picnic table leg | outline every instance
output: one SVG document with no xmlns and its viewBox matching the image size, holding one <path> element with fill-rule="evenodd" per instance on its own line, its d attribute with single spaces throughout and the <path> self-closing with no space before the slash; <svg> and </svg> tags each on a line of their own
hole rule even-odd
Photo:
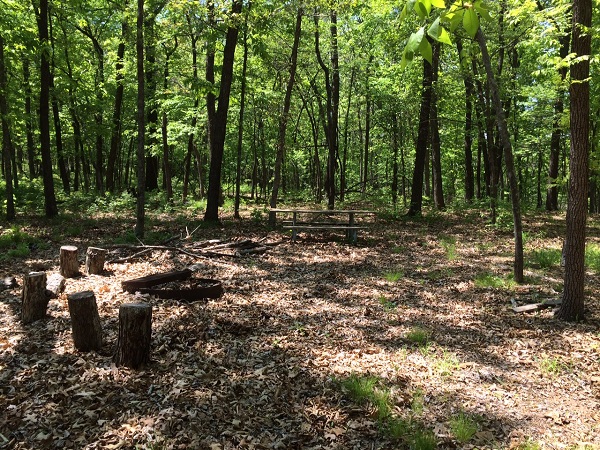
<svg viewBox="0 0 600 450">
<path fill-rule="evenodd" d="M 347 237 L 348 241 L 354 244 L 357 240 L 357 230 L 353 229 L 350 228 L 354 226 L 354 213 L 350 211 L 349 216 L 349 227 L 350 227 L 347 231 Z"/>
<path fill-rule="evenodd" d="M 297 221 L 297 213 L 295 210 L 293 213 L 292 225 L 295 226 Z M 294 227 L 292 230 L 292 241 L 295 242 L 297 235 L 297 231 Z"/>
</svg>

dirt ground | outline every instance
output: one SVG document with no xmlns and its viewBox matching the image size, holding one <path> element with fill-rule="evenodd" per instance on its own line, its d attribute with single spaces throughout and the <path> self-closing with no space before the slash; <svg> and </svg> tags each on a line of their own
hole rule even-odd
<svg viewBox="0 0 600 450">
<path fill-rule="evenodd" d="M 558 265 L 543 269 L 530 257 L 536 249 L 560 248 L 564 218 L 545 215 L 525 216 L 527 284 L 516 286 L 507 281 L 512 269 L 512 236 L 510 230 L 488 226 L 478 213 L 441 213 L 427 219 L 413 220 L 376 218 L 359 234 L 357 245 L 349 245 L 337 233 L 302 233 L 294 244 L 286 231 L 269 229 L 249 216 L 241 223 L 226 219 L 224 228 L 195 230 L 191 237 L 169 241 L 169 249 L 155 249 L 127 262 L 105 264 L 106 273 L 68 279 L 64 293 L 49 302 L 47 318 L 24 326 L 20 320 L 22 275 L 33 270 L 57 273 L 59 246 L 77 244 L 82 264 L 86 246 L 107 246 L 110 260 L 135 254 L 138 249 L 108 246 L 122 231 L 108 219 L 63 242 L 54 241 L 52 231 L 39 226 L 44 245 L 24 257 L 0 263 L 0 275 L 16 277 L 19 286 L 0 292 L 0 448 L 21 449 L 63 448 L 84 449 L 388 449 L 418 447 L 410 438 L 394 436 L 378 416 L 375 404 L 353 398 L 343 380 L 370 376 L 389 397 L 391 416 L 433 434 L 438 448 L 600 449 L 600 332 L 599 273 L 587 272 L 586 321 L 571 325 L 554 320 L 551 308 L 531 313 L 513 313 L 511 299 L 520 304 L 560 298 L 563 271 Z M 224 294 L 220 299 L 185 302 L 122 292 L 122 280 L 193 266 L 196 277 L 217 279 L 223 282 Z M 113 366 L 112 357 L 117 339 L 119 305 L 140 299 L 153 305 L 151 364 L 139 371 Z M 86 290 L 94 290 L 104 334 L 101 352 L 79 353 L 73 346 L 66 295 Z M 190 256 L 216 239 L 226 243 L 242 239 L 268 244 L 265 253 L 240 256 Z M 453 419 L 462 414 L 476 422 L 476 433 L 461 443 L 452 427 Z M 166 218 L 158 227 L 176 236 L 186 234 L 185 227 Z M 600 242 L 597 224 L 590 224 L 590 242 Z M 505 280 L 494 285 L 481 280 Z"/>
</svg>

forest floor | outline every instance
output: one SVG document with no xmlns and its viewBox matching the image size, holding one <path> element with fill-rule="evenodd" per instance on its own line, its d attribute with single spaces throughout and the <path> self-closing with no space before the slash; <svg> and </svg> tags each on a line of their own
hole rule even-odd
<svg viewBox="0 0 600 450">
<path fill-rule="evenodd" d="M 510 227 L 491 227 L 477 211 L 434 213 L 423 219 L 378 217 L 359 233 L 357 245 L 348 245 L 340 234 L 302 233 L 295 244 L 282 229 L 270 230 L 248 210 L 240 223 L 226 216 L 222 228 L 197 227 L 199 216 L 154 215 L 151 232 L 185 237 L 168 242 L 172 250 L 154 250 L 128 262 L 106 264 L 106 273 L 67 279 L 65 292 L 49 303 L 47 318 L 24 326 L 19 320 L 23 274 L 33 270 L 57 273 L 60 245 L 78 245 L 82 263 L 86 246 L 106 246 L 131 233 L 132 223 L 106 213 L 92 220 L 68 219 L 20 226 L 20 232 L 37 238 L 29 255 L 0 260 L 0 275 L 17 277 L 18 286 L 0 292 L 0 448 L 149 449 L 469 449 L 600 449 L 600 274 L 590 268 L 586 282 L 586 321 L 573 324 L 555 320 L 551 308 L 529 313 L 515 313 L 511 308 L 511 299 L 520 304 L 560 298 L 563 274 L 559 264 L 546 261 L 560 252 L 565 218 L 541 213 L 525 214 L 526 248 L 526 285 L 511 283 L 513 241 Z M 126 293 L 120 288 L 123 280 L 180 269 L 193 265 L 198 277 L 222 280 L 225 295 L 218 299 L 191 303 Z M 114 366 L 111 359 L 117 341 L 119 305 L 141 299 L 153 305 L 151 364 L 139 371 Z M 94 290 L 104 332 L 104 344 L 100 352 L 78 353 L 72 343 L 67 294 Z M 217 239 L 225 243 L 243 239 L 269 244 L 266 253 L 257 255 L 193 257 L 177 250 Z M 108 260 L 133 254 L 135 249 L 110 247 Z M 589 242 L 600 243 L 600 224 L 590 221 Z"/>
</svg>

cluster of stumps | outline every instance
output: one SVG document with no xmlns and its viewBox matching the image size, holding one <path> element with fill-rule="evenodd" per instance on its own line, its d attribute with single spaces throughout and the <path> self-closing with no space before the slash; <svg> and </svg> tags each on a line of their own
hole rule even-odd
<svg viewBox="0 0 600 450">
<path fill-rule="evenodd" d="M 72 278 L 80 275 L 78 257 L 78 248 L 74 246 L 61 246 L 60 251 L 60 274 L 54 274 L 47 278 L 46 272 L 31 272 L 24 276 L 23 283 L 21 318 L 24 325 L 46 317 L 46 312 L 49 300 L 58 296 L 64 289 L 67 278 Z M 116 365 L 139 369 L 150 361 L 152 306 L 146 303 L 123 303 L 119 308 L 119 329 L 117 345 L 113 360 Z M 81 352 L 101 350 L 103 333 L 94 292 L 90 290 L 66 295 L 71 320 L 72 336 L 75 348 Z M 107 250 L 90 246 L 86 253 L 85 269 L 87 274 L 101 275 L 104 271 L 104 266 Z"/>
</svg>

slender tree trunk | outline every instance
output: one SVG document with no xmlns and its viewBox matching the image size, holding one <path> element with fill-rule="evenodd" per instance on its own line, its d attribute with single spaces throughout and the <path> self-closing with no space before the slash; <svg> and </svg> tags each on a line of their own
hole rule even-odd
<svg viewBox="0 0 600 450">
<path fill-rule="evenodd" d="M 243 142 L 244 118 L 246 102 L 246 89 L 247 81 L 246 77 L 247 73 L 248 51 L 247 28 L 247 22 L 245 25 L 243 39 L 243 52 L 242 75 L 241 83 L 240 106 L 238 128 L 237 154 L 236 163 L 236 175 L 234 216 L 236 219 L 240 219 L 240 207 L 242 168 L 242 152 Z"/>
<path fill-rule="evenodd" d="M 106 189 L 110 192 L 114 192 L 115 188 L 115 169 L 117 158 L 121 143 L 121 119 L 124 89 L 124 76 L 123 72 L 124 66 L 125 43 L 128 25 L 124 21 L 122 25 L 121 40 L 118 46 L 117 52 L 116 75 L 116 85 L 115 100 L 113 109 L 111 138 L 110 145 L 109 155 L 107 163 L 106 176 Z"/>
<path fill-rule="evenodd" d="M 297 12 L 295 30 L 289 69 L 289 76 L 284 99 L 282 112 L 279 121 L 279 126 L 274 178 L 270 203 L 270 208 L 276 208 L 277 204 L 279 187 L 281 180 L 281 173 L 285 150 L 287 124 L 289 117 L 289 113 L 291 105 L 291 98 L 294 86 L 296 71 L 298 50 L 301 33 L 301 28 L 303 13 L 303 9 L 299 8 Z M 269 216 L 269 221 L 271 226 L 275 226 L 275 213 L 271 212 Z"/>
<path fill-rule="evenodd" d="M 363 169 L 362 194 L 366 194 L 366 190 L 369 180 L 369 167 L 370 149 L 371 115 L 372 106 L 371 95 L 369 84 L 370 67 L 374 58 L 371 54 L 366 69 L 366 84 L 365 88 L 366 92 L 365 119 L 365 129 Z"/>
<path fill-rule="evenodd" d="M 30 82 L 29 83 L 30 77 L 29 60 L 25 58 L 23 61 L 23 81 L 25 97 L 25 124 L 26 130 L 27 152 L 29 171 L 29 179 L 31 180 L 37 176 L 35 157 L 35 146 L 33 132 L 33 125 L 31 101 L 32 94 Z"/>
<path fill-rule="evenodd" d="M 398 165 L 399 143 L 399 139 L 398 120 L 397 115 L 394 111 L 392 114 L 392 131 L 391 135 L 392 139 L 393 161 L 392 172 L 392 186 L 391 184 L 393 206 L 395 211 L 397 207 L 398 185 Z"/>
<path fill-rule="evenodd" d="M 562 303 L 556 314 L 558 318 L 568 321 L 575 321 L 584 319 L 585 255 L 586 227 L 588 191 L 590 112 L 590 84 L 589 79 L 590 65 L 588 56 L 591 52 L 592 0 L 573 0 L 572 52 L 579 58 L 571 67 L 570 106 L 571 149 L 570 156 L 570 178 L 566 225 L 567 227 L 564 248 L 565 268 L 564 289 Z"/>
<path fill-rule="evenodd" d="M 349 121 L 352 99 L 352 94 L 354 87 L 356 72 L 356 68 L 352 66 L 348 92 L 348 98 L 345 115 L 343 141 L 343 151 L 340 175 L 340 201 L 344 201 L 347 187 L 346 174 L 348 155 L 348 147 Z"/>
<path fill-rule="evenodd" d="M 225 45 L 223 52 L 223 57 L 220 89 L 217 108 L 215 116 L 215 122 L 212 127 L 213 135 L 210 142 L 211 152 L 211 159 L 209 175 L 209 184 L 207 196 L 207 203 L 204 220 L 209 221 L 218 221 L 219 217 L 219 205 L 221 189 L 221 176 L 227 121 L 227 117 L 229 106 L 231 85 L 233 78 L 233 71 L 235 51 L 239 29 L 235 26 L 230 26 L 227 31 Z M 242 0 L 234 0 L 231 10 L 232 14 L 240 14 L 242 10 Z"/>
<path fill-rule="evenodd" d="M 164 187 L 166 191 L 167 200 L 170 202 L 173 198 L 172 177 L 170 150 L 168 139 L 168 119 L 166 109 L 163 107 L 162 116 L 161 132 L 162 136 L 163 160 L 163 169 Z M 163 83 L 163 90 L 166 92 L 168 88 L 169 76 L 169 64 L 170 58 L 176 50 L 178 46 L 178 42 L 175 37 L 175 43 L 173 49 L 165 49 L 165 61 Z"/>
<path fill-rule="evenodd" d="M 524 281 L 523 268 L 523 248 L 522 225 L 520 206 L 519 191 L 514 166 L 511 141 L 508 131 L 506 119 L 500 98 L 499 90 L 493 72 L 485 38 L 480 28 L 476 35 L 476 39 L 479 43 L 491 93 L 496 113 L 497 126 L 504 151 L 504 156 L 507 175 L 509 180 L 514 226 L 515 252 L 514 267 L 514 278 L 517 283 L 521 283 Z"/>
<path fill-rule="evenodd" d="M 11 221 L 15 219 L 15 211 L 13 187 L 13 172 L 11 166 L 11 156 L 13 152 L 13 147 L 11 139 L 9 123 L 8 120 L 9 116 L 7 96 L 7 71 L 4 56 L 4 50 L 5 42 L 1 33 L 0 35 L 0 110 L 2 133 L 2 149 L 4 172 L 6 184 L 5 190 L 6 210 L 6 220 Z"/>
<path fill-rule="evenodd" d="M 143 238 L 144 234 L 145 210 L 145 169 L 144 165 L 145 161 L 145 81 L 144 58 L 144 0 L 137 0 L 136 46 L 137 98 L 137 187 L 136 222 L 135 233 L 138 238 Z"/>
<path fill-rule="evenodd" d="M 418 133 L 415 155 L 415 162 L 412 181 L 411 196 L 410 206 L 407 215 L 411 216 L 421 215 L 423 199 L 423 180 L 429 135 L 430 126 L 429 125 L 429 120 L 432 91 L 432 66 L 427 60 L 423 59 L 423 73 L 421 99 Z"/>
<path fill-rule="evenodd" d="M 445 209 L 445 204 L 443 190 L 441 156 L 441 145 L 439 131 L 439 124 L 437 102 L 437 93 L 436 93 L 438 77 L 438 70 L 440 54 L 440 43 L 436 41 L 432 43 L 432 95 L 430 115 L 431 137 L 431 145 L 433 184 L 433 195 L 435 207 L 439 210 Z"/>
<path fill-rule="evenodd" d="M 40 0 L 37 21 L 38 19 L 39 40 L 42 48 L 40 66 L 40 106 L 39 110 L 40 130 L 40 143 L 42 159 L 42 166 L 44 190 L 45 210 L 46 217 L 54 217 L 58 215 L 58 211 L 55 194 L 52 169 L 51 150 L 50 127 L 50 92 L 51 80 L 50 61 L 48 55 L 48 51 L 45 46 L 49 39 L 48 24 L 48 0 Z"/>
<path fill-rule="evenodd" d="M 473 106 L 472 101 L 474 94 L 474 86 L 471 74 L 463 70 L 463 81 L 465 88 L 465 118 L 464 141 L 465 167 L 465 199 L 469 202 L 473 200 L 475 196 L 475 179 L 473 166 L 472 145 L 473 122 L 472 118 Z M 460 39 L 457 39 L 457 48 L 459 55 L 462 55 L 462 43 Z"/>
<path fill-rule="evenodd" d="M 558 210 L 558 189 L 557 182 L 559 171 L 559 162 L 561 146 L 562 128 L 562 116 L 564 112 L 564 93 L 560 90 L 554 104 L 554 115 L 553 126 L 550 144 L 550 152 L 548 172 L 548 185 L 546 195 L 546 202 L 545 206 L 547 211 L 554 211 Z M 560 38 L 561 47 L 560 50 L 560 57 L 564 60 L 569 53 L 570 33 L 567 33 Z M 567 67 L 560 67 L 559 72 L 562 83 L 566 79 L 567 71 Z"/>
</svg>

